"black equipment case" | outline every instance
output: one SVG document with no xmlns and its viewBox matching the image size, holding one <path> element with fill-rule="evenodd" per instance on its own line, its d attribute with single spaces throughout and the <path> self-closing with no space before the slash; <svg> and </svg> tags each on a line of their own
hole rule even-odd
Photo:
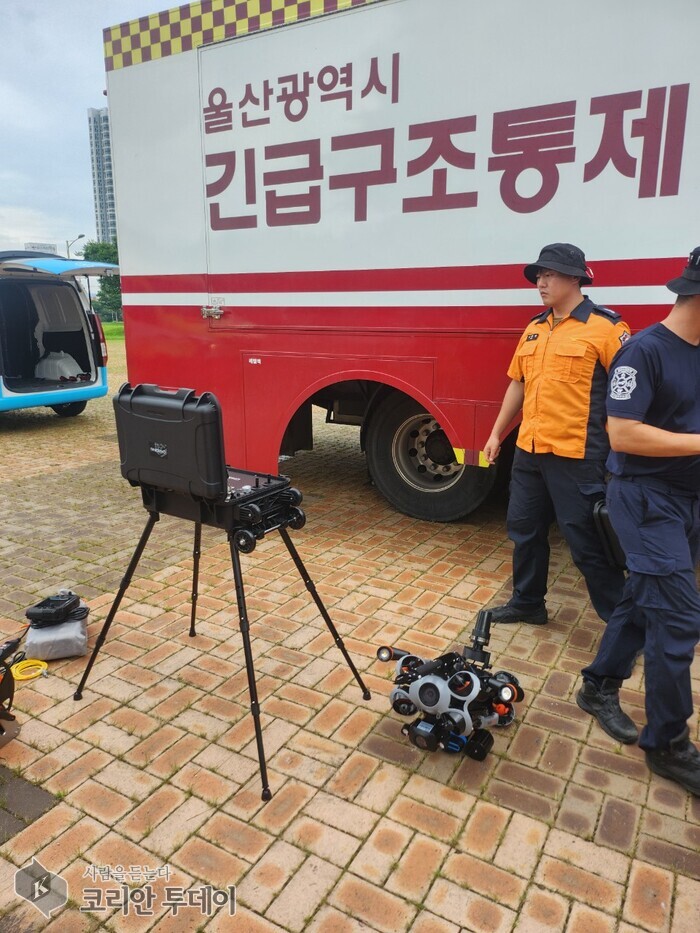
<svg viewBox="0 0 700 933">
<path fill-rule="evenodd" d="M 120 453 L 122 475 L 133 485 L 148 485 L 207 500 L 225 499 L 227 494 L 227 473 L 223 448 L 220 406 L 215 396 L 206 392 L 198 397 L 192 389 L 167 390 L 154 385 L 142 384 L 131 387 L 127 382 L 113 399 Z"/>
<path fill-rule="evenodd" d="M 290 487 L 290 478 L 280 475 L 260 474 L 226 466 L 220 406 L 215 395 L 206 391 L 199 396 L 191 389 L 181 388 L 172 390 L 149 384 L 127 385 L 121 387 L 114 401 L 122 474 L 133 486 L 140 486 L 144 507 L 153 512 L 158 512 L 228 530 L 243 526 L 253 531 L 256 537 L 290 522 L 290 508 L 300 505 L 302 494 Z M 293 515 L 290 527 L 301 527 L 302 515 Z"/>
<path fill-rule="evenodd" d="M 366 699 L 371 698 L 289 536 L 288 529 L 302 529 L 307 518 L 300 507 L 302 496 L 287 477 L 235 469 L 226 465 L 220 408 L 215 396 L 206 392 L 199 396 L 191 389 L 167 389 L 151 385 L 124 384 L 114 400 L 122 474 L 133 486 L 140 486 L 143 504 L 150 514 L 73 698 L 78 700 L 141 557 L 160 513 L 193 521 L 194 533 L 190 636 L 194 638 L 202 524 L 225 531 L 228 538 L 262 784 L 262 800 L 271 799 L 267 775 L 243 581 L 240 553 L 249 554 L 269 531 L 278 530 L 298 572 Z"/>
</svg>

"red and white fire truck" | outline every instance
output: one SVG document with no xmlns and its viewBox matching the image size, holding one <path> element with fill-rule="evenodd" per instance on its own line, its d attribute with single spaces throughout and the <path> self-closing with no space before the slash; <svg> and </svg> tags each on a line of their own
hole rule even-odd
<svg viewBox="0 0 700 933">
<path fill-rule="evenodd" d="M 582 246 L 596 277 L 589 296 L 619 311 L 636 330 L 663 314 L 671 299 L 664 286 L 700 239 L 700 80 L 697 65 L 698 0 L 650 1 L 630 3 L 445 0 L 204 0 L 104 30 L 129 379 L 213 391 L 223 406 L 227 460 L 242 468 L 278 472 L 278 455 L 312 447 L 312 405 L 323 406 L 330 422 L 357 424 L 373 482 L 396 508 L 423 519 L 450 520 L 466 515 L 485 498 L 495 478 L 479 457 L 507 383 L 506 369 L 517 338 L 540 303 L 521 272 L 547 242 L 566 241 Z"/>
</svg>

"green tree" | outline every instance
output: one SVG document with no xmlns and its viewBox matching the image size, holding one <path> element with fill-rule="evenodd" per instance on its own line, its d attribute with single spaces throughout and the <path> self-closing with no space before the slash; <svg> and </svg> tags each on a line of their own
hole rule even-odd
<svg viewBox="0 0 700 933">
<path fill-rule="evenodd" d="M 100 277 L 99 293 L 93 298 L 93 308 L 103 321 L 122 321 L 122 300 L 119 275 Z M 83 250 L 83 259 L 95 262 L 103 262 L 118 263 L 118 249 L 116 243 L 88 240 Z"/>
</svg>

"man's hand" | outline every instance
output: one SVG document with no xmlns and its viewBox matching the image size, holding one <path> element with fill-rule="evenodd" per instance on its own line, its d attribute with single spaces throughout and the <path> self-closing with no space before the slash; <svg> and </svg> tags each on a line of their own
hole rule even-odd
<svg viewBox="0 0 700 933">
<path fill-rule="evenodd" d="M 522 408 L 524 396 L 524 383 L 513 379 L 506 390 L 499 414 L 494 423 L 491 433 L 484 446 L 483 451 L 486 458 L 491 465 L 495 462 L 501 450 L 501 435 Z"/>
<path fill-rule="evenodd" d="M 492 433 L 486 442 L 483 449 L 484 454 L 487 460 L 492 464 L 496 461 L 501 449 L 500 439 L 497 433 Z"/>
</svg>

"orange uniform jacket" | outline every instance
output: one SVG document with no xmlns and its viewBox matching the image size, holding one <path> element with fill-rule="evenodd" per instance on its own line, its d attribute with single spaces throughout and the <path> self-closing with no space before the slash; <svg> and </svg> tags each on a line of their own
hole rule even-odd
<svg viewBox="0 0 700 933">
<path fill-rule="evenodd" d="M 554 327 L 550 308 L 533 318 L 521 338 L 508 371 L 510 378 L 524 382 L 523 416 L 517 443 L 524 450 L 534 453 L 549 453 L 576 459 L 604 459 L 610 449 L 605 426 L 605 403 L 608 371 L 614 355 L 630 335 L 629 328 L 619 315 L 585 298 L 568 317 Z"/>
</svg>

